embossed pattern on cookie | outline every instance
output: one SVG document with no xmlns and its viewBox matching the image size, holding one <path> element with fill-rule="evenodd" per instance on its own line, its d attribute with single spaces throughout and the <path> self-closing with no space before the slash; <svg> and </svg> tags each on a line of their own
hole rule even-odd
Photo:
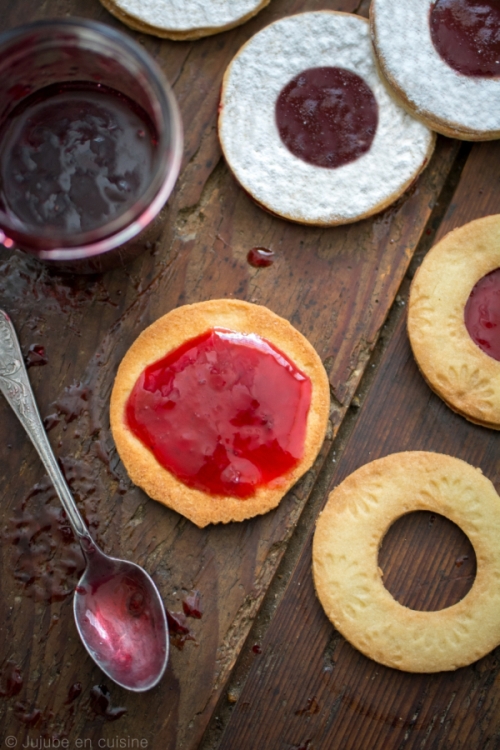
<svg viewBox="0 0 500 750">
<path fill-rule="evenodd" d="M 500 532 L 500 500 L 492 484 L 479 470 L 456 458 L 429 452 L 408 452 L 391 455 L 363 466 L 348 477 L 332 492 L 318 520 L 313 543 L 313 573 L 317 595 L 329 619 L 351 644 L 371 658 L 388 666 L 411 672 L 432 672 L 457 669 L 479 659 L 500 643 L 500 549 L 497 542 Z M 420 509 L 442 514 L 462 528 L 473 545 L 477 560 L 477 574 L 473 586 L 462 600 L 450 607 L 437 611 L 426 612 L 412 610 L 398 603 L 384 586 L 378 564 L 378 549 L 389 527 L 402 515 Z"/>
<path fill-rule="evenodd" d="M 472 222 L 449 233 L 426 256 L 412 283 L 408 308 L 408 332 L 413 352 L 419 368 L 430 387 L 455 411 L 473 422 L 500 430 L 500 362 L 488 353 L 486 344 L 482 347 L 469 333 L 465 312 L 472 293 L 479 282 L 500 267 L 500 216 L 490 216 Z M 488 335 L 500 338 L 500 327 L 495 324 L 495 310 L 489 311 L 489 301 L 481 301 L 478 326 L 480 335 L 481 317 L 485 317 Z"/>
</svg>

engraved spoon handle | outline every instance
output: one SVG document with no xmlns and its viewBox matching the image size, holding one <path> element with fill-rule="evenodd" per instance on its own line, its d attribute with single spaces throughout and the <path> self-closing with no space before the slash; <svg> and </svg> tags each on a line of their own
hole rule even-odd
<svg viewBox="0 0 500 750">
<path fill-rule="evenodd" d="M 0 389 L 25 429 L 38 453 L 53 484 L 75 533 L 81 541 L 85 539 L 89 544 L 94 544 L 57 463 L 42 423 L 31 387 L 14 327 L 9 317 L 4 311 L 0 310 Z"/>
</svg>

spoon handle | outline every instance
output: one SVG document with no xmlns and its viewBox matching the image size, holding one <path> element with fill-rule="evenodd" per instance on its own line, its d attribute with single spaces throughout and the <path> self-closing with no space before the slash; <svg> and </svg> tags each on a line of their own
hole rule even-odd
<svg viewBox="0 0 500 750">
<path fill-rule="evenodd" d="M 81 541 L 84 539 L 93 544 L 92 540 L 54 456 L 39 414 L 13 324 L 8 315 L 0 309 L 0 389 L 25 429 L 37 451 L 46 469 L 65 510 L 75 533 Z"/>
</svg>

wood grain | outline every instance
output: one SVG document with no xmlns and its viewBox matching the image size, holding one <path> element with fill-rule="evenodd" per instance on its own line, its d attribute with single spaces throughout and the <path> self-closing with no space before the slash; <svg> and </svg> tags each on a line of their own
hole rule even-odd
<svg viewBox="0 0 500 750">
<path fill-rule="evenodd" d="M 311 573 L 311 530 L 285 594 L 275 614 L 222 739 L 219 750 L 260 746 L 277 750 L 357 750 L 387 748 L 420 748 L 459 749 L 500 747 L 499 648 L 471 666 L 449 674 L 415 675 L 384 668 L 355 651 L 328 622 L 315 596 Z M 452 412 L 427 387 L 417 369 L 408 343 L 403 314 L 385 353 L 355 427 L 331 483 L 331 489 L 361 465 L 389 453 L 406 450 L 430 450 L 457 456 L 480 468 L 500 492 L 499 436 L 493 431 L 470 424 Z M 469 540 L 452 524 L 428 514 L 411 514 L 390 530 L 379 557 L 387 587 L 401 602 L 419 609 L 440 609 L 461 599 L 469 589 L 475 573 L 475 559 Z M 497 168 L 500 151 L 498 142 L 474 146 L 437 236 L 474 218 L 500 211 Z"/>
<path fill-rule="evenodd" d="M 53 515 L 58 504 L 46 485 L 33 489 L 43 478 L 35 453 L 5 403 L 0 402 L 1 564 L 0 726 L 4 735 L 16 736 L 20 742 L 43 735 L 96 741 L 121 736 L 147 740 L 149 748 L 197 748 L 311 491 L 333 437 L 343 419 L 415 249 L 456 157 L 457 143 L 440 138 L 434 158 L 418 182 L 396 205 L 369 221 L 333 230 L 305 229 L 262 212 L 235 183 L 222 160 L 216 134 L 216 115 L 221 78 L 230 59 L 245 40 L 272 20 L 291 13 L 324 7 L 320 0 L 273 0 L 269 7 L 244 27 L 194 43 L 162 41 L 127 31 L 94 0 L 48 0 L 33 7 L 27 0 L 7 0 L 2 7 L 1 27 L 7 29 L 27 20 L 72 15 L 104 21 L 137 39 L 154 56 L 172 82 L 182 113 L 186 136 L 182 172 L 167 209 L 161 241 L 128 266 L 97 277 L 61 277 L 22 254 L 0 251 L 0 302 L 16 323 L 24 352 L 34 345 L 44 346 L 48 364 L 30 369 L 32 381 L 56 454 L 63 460 L 73 491 L 105 550 L 143 564 L 156 580 L 169 611 L 180 612 L 183 597 L 194 588 L 202 592 L 203 619 L 188 621 L 194 639 L 178 650 L 175 637 L 168 672 L 159 687 L 145 695 L 130 695 L 112 685 L 89 660 L 75 633 L 69 595 L 50 603 L 19 576 L 35 546 L 40 553 L 37 576 L 69 554 L 52 528 L 27 542 L 25 550 L 12 542 L 15 524 L 40 515 L 45 505 Z M 315 345 L 329 373 L 332 392 L 331 432 L 314 469 L 291 491 L 276 511 L 251 522 L 201 530 L 152 501 L 129 482 L 115 452 L 108 424 L 108 400 L 118 362 L 140 331 L 156 318 L 182 303 L 231 296 L 264 304 L 288 319 Z M 103 683 L 109 688 L 112 703 L 128 710 L 113 724 L 93 709 L 91 687 Z M 277 260 L 271 268 L 254 269 L 245 260 L 249 248 L 260 245 L 273 249 Z M 19 667 L 20 691 L 10 694 L 6 686 L 13 662 Z M 328 7 L 356 11 L 356 0 L 339 0 Z M 69 690 L 78 682 L 82 693 L 68 704 Z M 75 585 L 78 576 L 66 567 L 68 584 Z"/>
</svg>

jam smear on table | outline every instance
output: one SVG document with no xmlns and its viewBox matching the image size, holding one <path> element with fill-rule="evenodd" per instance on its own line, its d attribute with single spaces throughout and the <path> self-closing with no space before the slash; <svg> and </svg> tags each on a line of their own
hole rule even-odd
<svg viewBox="0 0 500 750">
<path fill-rule="evenodd" d="M 23 680 L 20 673 L 20 667 L 12 660 L 7 660 L 0 671 L 0 697 L 10 698 L 18 694 L 21 690 L 23 686 Z"/>
<path fill-rule="evenodd" d="M 486 77 L 500 77 L 500 0 L 437 0 L 432 7 L 430 13 L 430 28 L 432 41 L 441 58 L 452 68 L 465 76 Z"/>
<path fill-rule="evenodd" d="M 141 575 L 132 570 L 118 574 L 104 575 L 101 580 L 81 591 L 82 586 L 75 590 L 75 612 L 78 616 L 84 639 L 94 654 L 99 654 L 98 663 L 106 670 L 112 668 L 117 678 L 139 688 L 149 682 L 152 674 L 165 657 L 165 645 L 158 633 L 162 629 L 157 627 L 154 609 L 151 605 L 148 591 L 144 586 Z"/>
<path fill-rule="evenodd" d="M 216 328 L 186 342 L 160 360 L 148 366 L 139 377 L 126 404 L 126 423 L 135 436 L 153 453 L 159 463 L 186 485 L 214 495 L 249 497 L 261 486 L 267 485 L 285 475 L 296 465 L 303 455 L 307 416 L 312 392 L 311 381 L 282 352 L 265 340 L 254 334 L 243 334 Z"/>
<path fill-rule="evenodd" d="M 45 349 L 42 345 L 34 344 L 29 347 L 28 353 L 25 358 L 25 363 L 28 368 L 35 366 L 42 366 L 47 364 L 48 360 L 45 353 Z"/>
<path fill-rule="evenodd" d="M 274 263 L 275 253 L 270 249 L 263 247 L 254 247 L 247 253 L 247 260 L 250 265 L 254 267 L 269 267 Z"/>
<path fill-rule="evenodd" d="M 35 485 L 9 519 L 0 538 L 11 545 L 11 552 L 9 569 L 28 597 L 49 603 L 63 600 L 72 594 L 75 586 L 85 567 L 85 563 L 80 545 L 74 534 L 52 484 L 48 478 L 44 478 Z M 100 487 L 93 481 L 91 469 L 88 463 L 69 458 L 61 461 L 63 472 L 91 532 L 96 535 L 99 524 L 98 501 Z"/>
<path fill-rule="evenodd" d="M 81 695 L 83 688 L 81 682 L 74 682 L 70 687 L 68 691 L 68 695 L 65 704 L 70 704 L 74 701 Z"/>
<path fill-rule="evenodd" d="M 191 590 L 182 601 L 183 610 L 185 615 L 189 617 L 197 619 L 201 619 L 203 614 L 203 610 L 201 604 L 201 593 L 197 590 Z"/>
<path fill-rule="evenodd" d="M 194 634 L 188 625 L 186 615 L 182 612 L 173 612 L 169 610 L 166 610 L 170 641 L 177 649 L 182 651 L 186 642 L 189 641 L 193 641 L 197 646 L 197 642 Z"/>
<path fill-rule="evenodd" d="M 92 230 L 105 224 L 132 206 L 149 185 L 153 168 L 158 136 L 147 113 L 128 97 L 101 84 L 70 82 L 50 85 L 23 99 L 9 115 L 0 130 L 0 208 L 23 224 L 26 230 L 36 232 L 37 227 L 51 228 L 70 233 Z"/>
<path fill-rule="evenodd" d="M 494 359 L 500 361 L 500 267 L 480 279 L 472 290 L 466 305 L 464 313 L 465 324 L 469 334 L 474 342 L 487 354 Z"/>
<path fill-rule="evenodd" d="M 108 721 L 114 721 L 120 718 L 127 713 L 127 709 L 124 707 L 111 707 L 111 701 L 110 694 L 108 689 L 105 685 L 101 684 L 92 687 L 90 695 L 90 705 L 95 714 L 103 717 Z"/>
<path fill-rule="evenodd" d="M 281 139 L 292 154 L 312 165 L 325 168 L 337 168 L 356 160 L 370 149 L 378 124 L 378 106 L 372 90 L 360 76 L 346 69 L 335 67 L 320 67 L 304 70 L 284 87 L 277 100 L 275 112 L 277 125 Z"/>
</svg>

